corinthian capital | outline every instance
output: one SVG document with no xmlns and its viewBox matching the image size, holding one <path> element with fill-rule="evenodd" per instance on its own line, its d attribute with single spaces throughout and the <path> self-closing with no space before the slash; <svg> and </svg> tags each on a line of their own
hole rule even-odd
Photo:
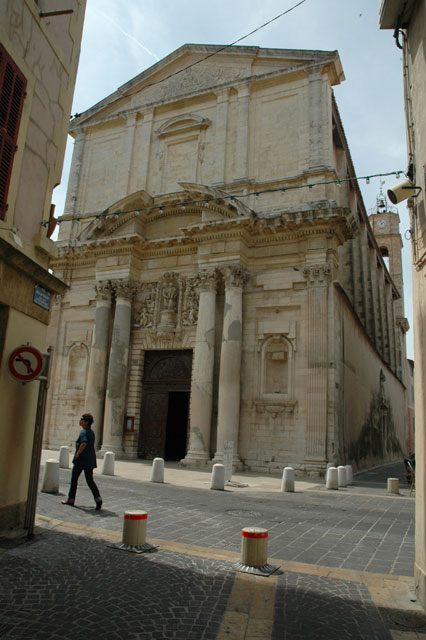
<svg viewBox="0 0 426 640">
<path fill-rule="evenodd" d="M 221 270 L 225 283 L 225 287 L 232 287 L 243 288 L 245 284 L 249 279 L 249 275 L 246 269 L 240 265 L 229 265 L 222 268 Z"/>
<path fill-rule="evenodd" d="M 323 286 L 328 284 L 330 279 L 331 273 L 331 269 L 329 263 L 323 263 L 319 264 L 315 264 L 304 267 L 302 272 L 304 277 L 307 279 L 309 285 L 314 286 Z"/>
<path fill-rule="evenodd" d="M 134 296 L 139 288 L 139 284 L 131 280 L 115 280 L 112 284 L 115 294 L 117 298 L 122 298 L 127 300 L 131 300 Z"/>
<path fill-rule="evenodd" d="M 194 284 L 197 290 L 202 291 L 215 291 L 217 287 L 218 279 L 218 271 L 214 268 L 212 269 L 205 269 L 198 272 L 194 278 Z"/>
<path fill-rule="evenodd" d="M 110 300 L 113 292 L 113 288 L 111 282 L 112 281 L 99 281 L 94 286 L 96 294 L 96 300 Z"/>
</svg>

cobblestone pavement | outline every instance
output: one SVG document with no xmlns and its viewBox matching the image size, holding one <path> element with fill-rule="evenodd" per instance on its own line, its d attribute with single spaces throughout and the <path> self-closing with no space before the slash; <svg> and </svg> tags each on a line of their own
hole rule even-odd
<svg viewBox="0 0 426 640">
<path fill-rule="evenodd" d="M 7 639 L 117 639 L 318 640 L 426 640 L 426 619 L 414 596 L 412 580 L 413 568 L 414 500 L 406 493 L 402 496 L 386 495 L 386 476 L 396 477 L 401 470 L 396 467 L 357 476 L 354 487 L 330 493 L 314 482 L 311 490 L 289 494 L 261 492 L 252 495 L 237 487 L 220 492 L 98 475 L 97 479 L 104 501 L 104 508 L 98 513 L 84 481 L 80 482 L 75 508 L 60 504 L 61 495 L 38 494 L 38 525 L 34 541 L 9 545 L 0 541 L 0 637 Z M 268 579 L 235 572 L 233 565 L 239 558 L 242 527 L 263 526 L 269 530 L 268 561 L 281 569 Z M 155 553 L 139 555 L 116 550 L 109 545 L 121 539 L 123 512 L 134 507 L 148 511 L 148 541 L 161 545 Z M 60 494 L 68 491 L 70 470 L 61 470 Z"/>
</svg>

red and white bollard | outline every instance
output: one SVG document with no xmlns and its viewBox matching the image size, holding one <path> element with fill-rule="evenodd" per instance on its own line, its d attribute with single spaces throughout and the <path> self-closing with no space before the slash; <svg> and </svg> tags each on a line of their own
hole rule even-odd
<svg viewBox="0 0 426 640">
<path fill-rule="evenodd" d="M 156 545 L 152 545 L 146 542 L 146 532 L 148 515 L 146 511 L 138 510 L 129 510 L 124 513 L 124 517 L 122 542 L 111 545 L 112 547 L 132 552 L 141 553 L 155 550 L 159 547 Z"/>
<path fill-rule="evenodd" d="M 234 569 L 246 573 L 267 576 L 277 571 L 279 567 L 272 566 L 267 563 L 268 530 L 256 527 L 247 527 L 242 530 L 241 560 L 234 565 Z"/>
</svg>

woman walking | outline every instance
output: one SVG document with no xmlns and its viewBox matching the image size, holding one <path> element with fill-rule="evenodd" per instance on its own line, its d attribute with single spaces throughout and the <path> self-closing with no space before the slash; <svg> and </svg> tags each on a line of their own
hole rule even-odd
<svg viewBox="0 0 426 640">
<path fill-rule="evenodd" d="M 79 421 L 82 428 L 76 441 L 76 451 L 73 460 L 73 465 L 70 488 L 67 500 L 62 501 L 62 504 L 74 505 L 78 482 L 79 477 L 82 471 L 84 471 L 86 482 L 91 490 L 96 503 L 96 510 L 100 510 L 102 506 L 102 499 L 98 488 L 93 478 L 93 469 L 97 467 L 96 457 L 94 444 L 95 442 L 95 435 L 91 427 L 93 420 L 93 416 L 88 413 L 84 413 Z"/>
</svg>

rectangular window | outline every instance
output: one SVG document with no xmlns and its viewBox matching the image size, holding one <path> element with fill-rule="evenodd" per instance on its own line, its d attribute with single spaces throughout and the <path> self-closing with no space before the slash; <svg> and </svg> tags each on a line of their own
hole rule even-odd
<svg viewBox="0 0 426 640">
<path fill-rule="evenodd" d="M 0 45 L 0 219 L 4 220 L 7 209 L 7 197 L 16 147 L 26 85 L 26 80 L 24 76 L 15 64 L 2 45 Z"/>
</svg>

